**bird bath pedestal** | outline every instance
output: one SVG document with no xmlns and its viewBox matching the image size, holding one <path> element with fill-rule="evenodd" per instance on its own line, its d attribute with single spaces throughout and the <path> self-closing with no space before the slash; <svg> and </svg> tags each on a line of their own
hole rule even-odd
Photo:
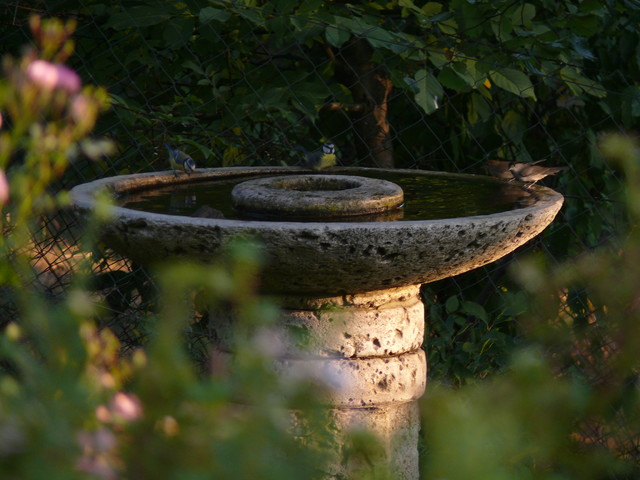
<svg viewBox="0 0 640 480">
<path fill-rule="evenodd" d="M 171 256 L 210 261 L 234 236 L 251 235 L 262 243 L 267 259 L 261 281 L 262 293 L 280 298 L 282 331 L 304 332 L 304 345 L 288 341 L 276 366 L 283 376 L 302 371 L 316 371 L 337 382 L 329 394 L 328 409 L 339 432 L 362 427 L 376 433 L 385 448 L 383 462 L 402 480 L 417 480 L 419 476 L 417 443 L 419 430 L 418 402 L 426 387 L 426 357 L 421 347 L 424 337 L 425 313 L 419 294 L 421 284 L 456 275 L 499 259 L 541 232 L 553 219 L 563 203 L 562 195 L 539 185 L 526 191 L 482 177 L 407 170 L 407 175 L 489 182 L 508 196 L 517 193 L 511 205 L 497 213 L 424 220 L 398 220 L 402 215 L 402 190 L 386 181 L 363 181 L 359 174 L 371 175 L 372 169 L 333 169 L 330 176 L 298 176 L 300 168 L 212 168 L 176 178 L 171 173 L 128 175 L 95 181 L 72 189 L 73 205 L 81 214 L 93 210 L 97 191 L 106 186 L 117 195 L 181 183 L 240 178 L 252 181 L 234 189 L 233 205 L 246 219 L 214 219 L 162 214 L 115 206 L 113 219 L 104 226 L 104 239 L 113 249 L 145 265 Z M 233 324 L 230 314 L 212 314 L 211 327 L 218 348 L 225 350 Z M 367 466 L 337 459 L 326 476 L 342 479 Z M 336 216 L 329 221 L 316 218 L 318 208 Z M 343 446 L 338 442 L 335 450 L 340 458 Z M 268 180 L 250 180 L 267 176 L 279 178 Z"/>
</svg>

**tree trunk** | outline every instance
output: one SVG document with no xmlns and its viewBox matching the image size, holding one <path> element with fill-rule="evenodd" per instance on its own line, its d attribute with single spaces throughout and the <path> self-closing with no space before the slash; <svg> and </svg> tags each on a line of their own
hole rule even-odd
<svg viewBox="0 0 640 480">
<path fill-rule="evenodd" d="M 351 117 L 356 134 L 356 149 L 359 159 L 367 164 L 383 168 L 394 168 L 393 149 L 390 132 L 390 125 L 387 119 L 388 98 L 392 88 L 392 83 L 388 73 L 383 66 L 371 62 L 373 47 L 364 39 L 353 37 L 334 54 L 336 79 L 350 90 L 355 103 L 359 108 L 350 110 Z"/>
</svg>

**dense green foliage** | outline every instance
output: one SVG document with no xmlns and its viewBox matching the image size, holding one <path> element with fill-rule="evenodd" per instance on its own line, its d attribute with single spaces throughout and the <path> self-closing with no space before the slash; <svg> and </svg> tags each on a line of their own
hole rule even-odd
<svg viewBox="0 0 640 480">
<path fill-rule="evenodd" d="M 355 155 L 353 84 L 343 83 L 338 71 L 344 48 L 352 38 L 365 38 L 374 49 L 370 61 L 371 69 L 389 76 L 393 84 L 388 113 L 398 164 L 434 168 L 467 168 L 490 156 L 528 160 L 557 154 L 561 146 L 565 162 L 587 155 L 589 140 L 583 133 L 583 125 L 605 127 L 598 117 L 631 125 L 640 114 L 638 88 L 633 82 L 620 89 L 620 78 L 630 79 L 638 69 L 636 56 L 638 11 L 629 3 L 584 1 L 579 3 L 542 1 L 522 2 L 427 2 L 421 5 L 410 0 L 354 4 L 316 1 L 215 1 L 153 2 L 123 1 L 114 6 L 95 0 L 85 0 L 79 9 L 77 2 L 57 2 L 54 10 L 78 16 L 80 25 L 78 43 L 81 71 L 96 83 L 108 86 L 115 106 L 103 120 L 126 153 L 132 148 L 141 153 L 126 155 L 127 168 L 148 168 L 154 148 L 164 136 L 190 147 L 206 166 L 254 163 L 296 162 L 291 146 L 306 139 L 335 138 L 345 163 L 368 161 Z"/>
</svg>

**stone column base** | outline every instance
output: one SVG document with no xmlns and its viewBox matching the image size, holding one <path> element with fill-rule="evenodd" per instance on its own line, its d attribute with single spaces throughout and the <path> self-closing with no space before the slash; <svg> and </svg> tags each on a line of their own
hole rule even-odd
<svg viewBox="0 0 640 480">
<path fill-rule="evenodd" d="M 278 346 L 279 358 L 275 360 L 274 368 L 283 379 L 315 379 L 327 386 L 320 403 L 327 405 L 324 413 L 335 434 L 330 446 L 332 462 L 326 467 L 327 478 L 342 479 L 356 477 L 373 468 L 387 469 L 398 478 L 404 480 L 419 480 L 417 443 L 419 430 L 419 415 L 417 402 L 426 388 L 426 357 L 421 347 L 424 335 L 424 307 L 419 297 L 419 285 L 400 288 L 335 297 L 308 297 L 290 296 L 278 298 L 283 309 L 273 340 Z M 367 430 L 376 437 L 380 447 L 375 458 L 363 459 L 353 454 L 349 446 L 350 434 Z M 227 314 L 211 313 L 212 336 L 220 349 L 228 351 L 234 320 Z M 305 438 L 303 425 L 299 422 L 293 427 L 294 435 Z"/>
</svg>

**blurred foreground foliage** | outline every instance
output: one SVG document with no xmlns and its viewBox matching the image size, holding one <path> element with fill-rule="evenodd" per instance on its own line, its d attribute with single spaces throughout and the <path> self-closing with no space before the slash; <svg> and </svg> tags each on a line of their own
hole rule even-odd
<svg viewBox="0 0 640 480">
<path fill-rule="evenodd" d="M 628 208 L 631 228 L 621 234 L 618 249 L 604 247 L 570 262 L 552 266 L 540 254 L 521 262 L 511 272 L 529 298 L 527 312 L 520 316 L 524 333 L 509 359 L 505 359 L 505 372 L 482 381 L 473 382 L 457 390 L 433 385 L 422 405 L 427 452 L 425 464 L 426 478 L 480 479 L 511 478 L 585 479 L 594 478 L 637 478 L 640 471 L 640 393 L 638 381 L 640 370 L 640 337 L 638 300 L 640 273 L 635 267 L 640 259 L 640 238 L 637 226 L 640 219 L 640 157 L 638 139 L 620 135 L 602 136 L 599 146 L 603 156 L 626 175 Z"/>
<path fill-rule="evenodd" d="M 108 217 L 109 212 L 99 212 L 86 233 L 87 265 L 81 265 L 64 297 L 53 299 L 34 290 L 27 240 L 31 226 L 67 203 L 64 193 L 51 194 L 50 185 L 62 176 L 76 151 L 92 146 L 86 136 L 107 103 L 104 90 L 67 83 L 50 81 L 28 69 L 38 59 L 57 80 L 70 73 L 60 68 L 70 53 L 72 24 L 49 22 L 31 24 L 41 49 L 29 51 L 21 60 L 5 60 L 0 96 L 3 124 L 0 133 L 0 167 L 8 179 L 3 195 L 0 270 L 3 300 L 15 302 L 17 315 L 4 325 L 0 338 L 0 477 L 21 479 L 92 478 L 236 478 L 294 479 L 318 477 L 327 458 L 322 446 L 331 436 L 317 406 L 317 385 L 283 383 L 269 367 L 270 354 L 259 334 L 276 319 L 275 306 L 263 303 L 249 287 L 260 262 L 251 246 L 240 244 L 226 254 L 226 261 L 206 268 L 199 265 L 167 265 L 157 273 L 161 303 L 149 321 L 153 332 L 147 346 L 122 357 L 118 340 L 108 328 L 98 328 L 99 306 L 88 288 L 95 223 Z M 511 272 L 522 287 L 505 289 L 504 318 L 488 316 L 484 307 L 451 294 L 430 309 L 440 338 L 464 345 L 449 371 L 468 379 L 468 364 L 478 377 L 487 377 L 499 364 L 504 373 L 455 388 L 433 384 L 422 403 L 424 432 L 423 479 L 542 479 L 637 478 L 640 438 L 637 353 L 640 341 L 637 295 L 640 242 L 636 228 L 640 205 L 638 145 L 629 137 L 611 136 L 602 139 L 597 157 L 603 170 L 614 167 L 626 175 L 629 229 L 620 230 L 619 249 L 599 249 L 572 262 L 553 265 L 538 257 L 518 262 Z M 239 320 L 235 360 L 228 362 L 212 355 L 208 375 L 199 376 L 180 339 L 192 316 L 192 291 L 203 290 L 210 299 L 235 306 Z M 304 445 L 290 437 L 291 422 L 286 407 L 305 411 L 315 436 Z M 81 123 L 72 105 L 85 105 Z M 492 361 L 483 363 L 494 345 L 499 347 Z M 365 453 L 369 443 L 355 440 L 353 444 Z M 522 319 L 515 339 L 515 317 Z M 437 350 L 443 363 L 450 360 L 441 350 Z"/>
</svg>

